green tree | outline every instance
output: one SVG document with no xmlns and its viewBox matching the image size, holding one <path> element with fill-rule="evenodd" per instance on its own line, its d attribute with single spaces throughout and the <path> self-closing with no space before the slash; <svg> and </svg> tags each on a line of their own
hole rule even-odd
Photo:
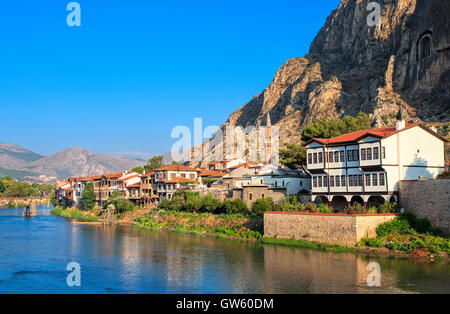
<svg viewBox="0 0 450 314">
<path fill-rule="evenodd" d="M 218 199 L 214 198 L 210 193 L 202 198 L 202 203 L 201 210 L 204 212 L 214 213 L 218 209 L 221 207 L 221 203 Z"/>
<path fill-rule="evenodd" d="M 302 133 L 302 141 L 308 141 L 314 138 L 330 138 L 342 135 L 343 134 L 371 128 L 371 118 L 365 113 L 359 112 L 356 117 L 346 116 L 342 119 L 325 119 L 321 117 L 317 118 L 311 123 L 305 127 Z"/>
<path fill-rule="evenodd" d="M 96 200 L 96 196 L 94 192 L 94 190 L 93 183 L 89 182 L 85 187 L 82 194 L 82 202 L 81 206 L 83 210 L 92 210 L 95 206 Z"/>
<path fill-rule="evenodd" d="M 223 209 L 224 209 L 226 213 L 230 214 L 239 213 L 248 213 L 248 209 L 247 205 L 242 199 L 238 198 L 237 199 L 231 200 L 225 200 L 223 203 Z"/>
<path fill-rule="evenodd" d="M 6 189 L 2 181 L 0 181 L 0 193 L 3 193 L 5 190 Z"/>
<path fill-rule="evenodd" d="M 163 167 L 163 156 L 155 156 L 150 159 L 149 159 L 147 163 L 144 167 L 145 171 L 148 173 L 152 172 L 156 169 Z"/>
<path fill-rule="evenodd" d="M 255 215 L 260 216 L 264 215 L 265 212 L 273 208 L 273 200 L 270 196 L 269 198 L 262 198 L 255 201 L 252 205 L 252 213 Z"/>
<path fill-rule="evenodd" d="M 145 169 L 143 168 L 145 167 L 136 167 L 132 169 L 132 171 L 138 173 L 143 174 Z"/>
<path fill-rule="evenodd" d="M 293 169 L 298 168 L 305 164 L 306 164 L 306 149 L 302 144 L 286 143 L 285 142 L 286 149 L 280 149 L 280 160 L 281 164 Z"/>
</svg>

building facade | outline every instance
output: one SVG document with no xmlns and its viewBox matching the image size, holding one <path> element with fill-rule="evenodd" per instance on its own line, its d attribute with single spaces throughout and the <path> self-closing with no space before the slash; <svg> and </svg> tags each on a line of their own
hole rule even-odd
<svg viewBox="0 0 450 314">
<path fill-rule="evenodd" d="M 312 178 L 312 201 L 331 203 L 334 208 L 342 209 L 352 203 L 358 203 L 370 205 L 378 205 L 387 201 L 398 201 L 399 181 L 429 178 L 433 178 L 443 171 L 445 166 L 444 147 L 445 139 L 432 130 L 421 124 L 412 124 L 406 125 L 403 120 L 398 120 L 396 126 L 392 127 L 359 131 L 328 139 L 313 139 L 305 144 L 307 151 L 307 169 L 310 173 Z"/>
</svg>

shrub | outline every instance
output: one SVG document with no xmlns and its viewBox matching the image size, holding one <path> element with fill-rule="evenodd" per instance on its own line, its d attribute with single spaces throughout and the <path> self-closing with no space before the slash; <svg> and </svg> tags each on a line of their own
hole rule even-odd
<svg viewBox="0 0 450 314">
<path fill-rule="evenodd" d="M 382 224 L 377 228 L 376 232 L 379 237 L 384 237 L 388 236 L 391 232 L 396 232 L 400 234 L 407 234 L 412 232 L 411 226 L 407 220 L 400 217 L 398 217 L 393 220 L 389 222 Z"/>
<path fill-rule="evenodd" d="M 380 205 L 378 209 L 379 213 L 394 213 L 396 212 L 398 207 L 397 203 L 393 202 L 387 202 L 387 200 L 384 204 Z"/>
<path fill-rule="evenodd" d="M 305 206 L 305 211 L 308 212 L 316 212 L 317 210 L 317 205 L 314 203 L 310 203 L 312 202 L 308 203 Z"/>
<path fill-rule="evenodd" d="M 199 212 L 202 207 L 202 200 L 201 196 L 197 194 L 193 194 L 186 198 L 186 204 L 185 206 L 187 211 L 192 212 Z"/>
<path fill-rule="evenodd" d="M 377 238 L 373 239 L 365 238 L 361 240 L 360 244 L 367 247 L 380 248 L 384 246 L 382 241 L 379 239 Z"/>
<path fill-rule="evenodd" d="M 327 204 L 323 203 L 322 202 L 319 206 L 319 212 L 322 213 L 331 213 L 333 212 L 332 208 L 330 208 Z"/>
<path fill-rule="evenodd" d="M 201 210 L 204 212 L 214 213 L 214 212 L 221 207 L 221 203 L 218 199 L 214 198 L 211 194 L 209 194 L 202 198 L 201 203 Z"/>
<path fill-rule="evenodd" d="M 248 213 L 248 209 L 247 205 L 242 199 L 238 198 L 237 199 L 231 200 L 225 200 L 223 203 L 223 208 L 225 212 L 229 214 L 242 213 Z"/>
<path fill-rule="evenodd" d="M 377 214 L 378 212 L 378 208 L 375 206 L 370 207 L 367 211 L 367 214 Z"/>
<path fill-rule="evenodd" d="M 273 200 L 270 196 L 269 198 L 262 198 L 255 201 L 252 205 L 252 212 L 254 215 L 261 216 L 267 211 L 271 209 L 273 205 Z"/>
<path fill-rule="evenodd" d="M 162 199 L 161 200 L 159 206 L 160 209 L 169 210 L 169 209 L 171 205 L 171 201 L 168 199 L 164 198 Z"/>
</svg>

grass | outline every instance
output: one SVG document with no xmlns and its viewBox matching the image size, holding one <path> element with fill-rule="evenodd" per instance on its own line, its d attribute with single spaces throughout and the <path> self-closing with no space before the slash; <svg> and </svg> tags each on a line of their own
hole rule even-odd
<svg viewBox="0 0 450 314">
<path fill-rule="evenodd" d="M 52 214 L 67 218 L 82 220 L 90 222 L 96 222 L 100 219 L 96 216 L 89 215 L 87 214 L 82 212 L 77 209 L 64 209 L 60 207 L 57 207 L 49 212 Z"/>
<path fill-rule="evenodd" d="M 320 243 L 294 239 L 283 239 L 277 238 L 263 237 L 260 243 L 271 245 L 277 245 L 282 246 L 295 247 L 304 249 L 308 249 L 324 251 L 341 252 L 350 252 L 355 253 L 359 251 L 355 248 L 348 247 L 341 245 L 336 245 L 325 243 Z"/>
</svg>

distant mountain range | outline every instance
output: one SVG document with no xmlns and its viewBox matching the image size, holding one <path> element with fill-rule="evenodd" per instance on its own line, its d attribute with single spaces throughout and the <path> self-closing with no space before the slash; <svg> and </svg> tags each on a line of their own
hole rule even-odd
<svg viewBox="0 0 450 314">
<path fill-rule="evenodd" d="M 123 170 L 130 170 L 135 167 L 144 165 L 144 161 L 128 158 L 102 155 L 93 153 L 83 148 L 70 148 L 48 156 L 44 156 L 40 155 L 20 146 L 0 143 L 0 175 L 9 175 L 21 180 L 27 176 L 45 175 L 64 179 L 73 176 L 81 176 L 96 175 L 111 172 L 119 172 Z"/>
</svg>

